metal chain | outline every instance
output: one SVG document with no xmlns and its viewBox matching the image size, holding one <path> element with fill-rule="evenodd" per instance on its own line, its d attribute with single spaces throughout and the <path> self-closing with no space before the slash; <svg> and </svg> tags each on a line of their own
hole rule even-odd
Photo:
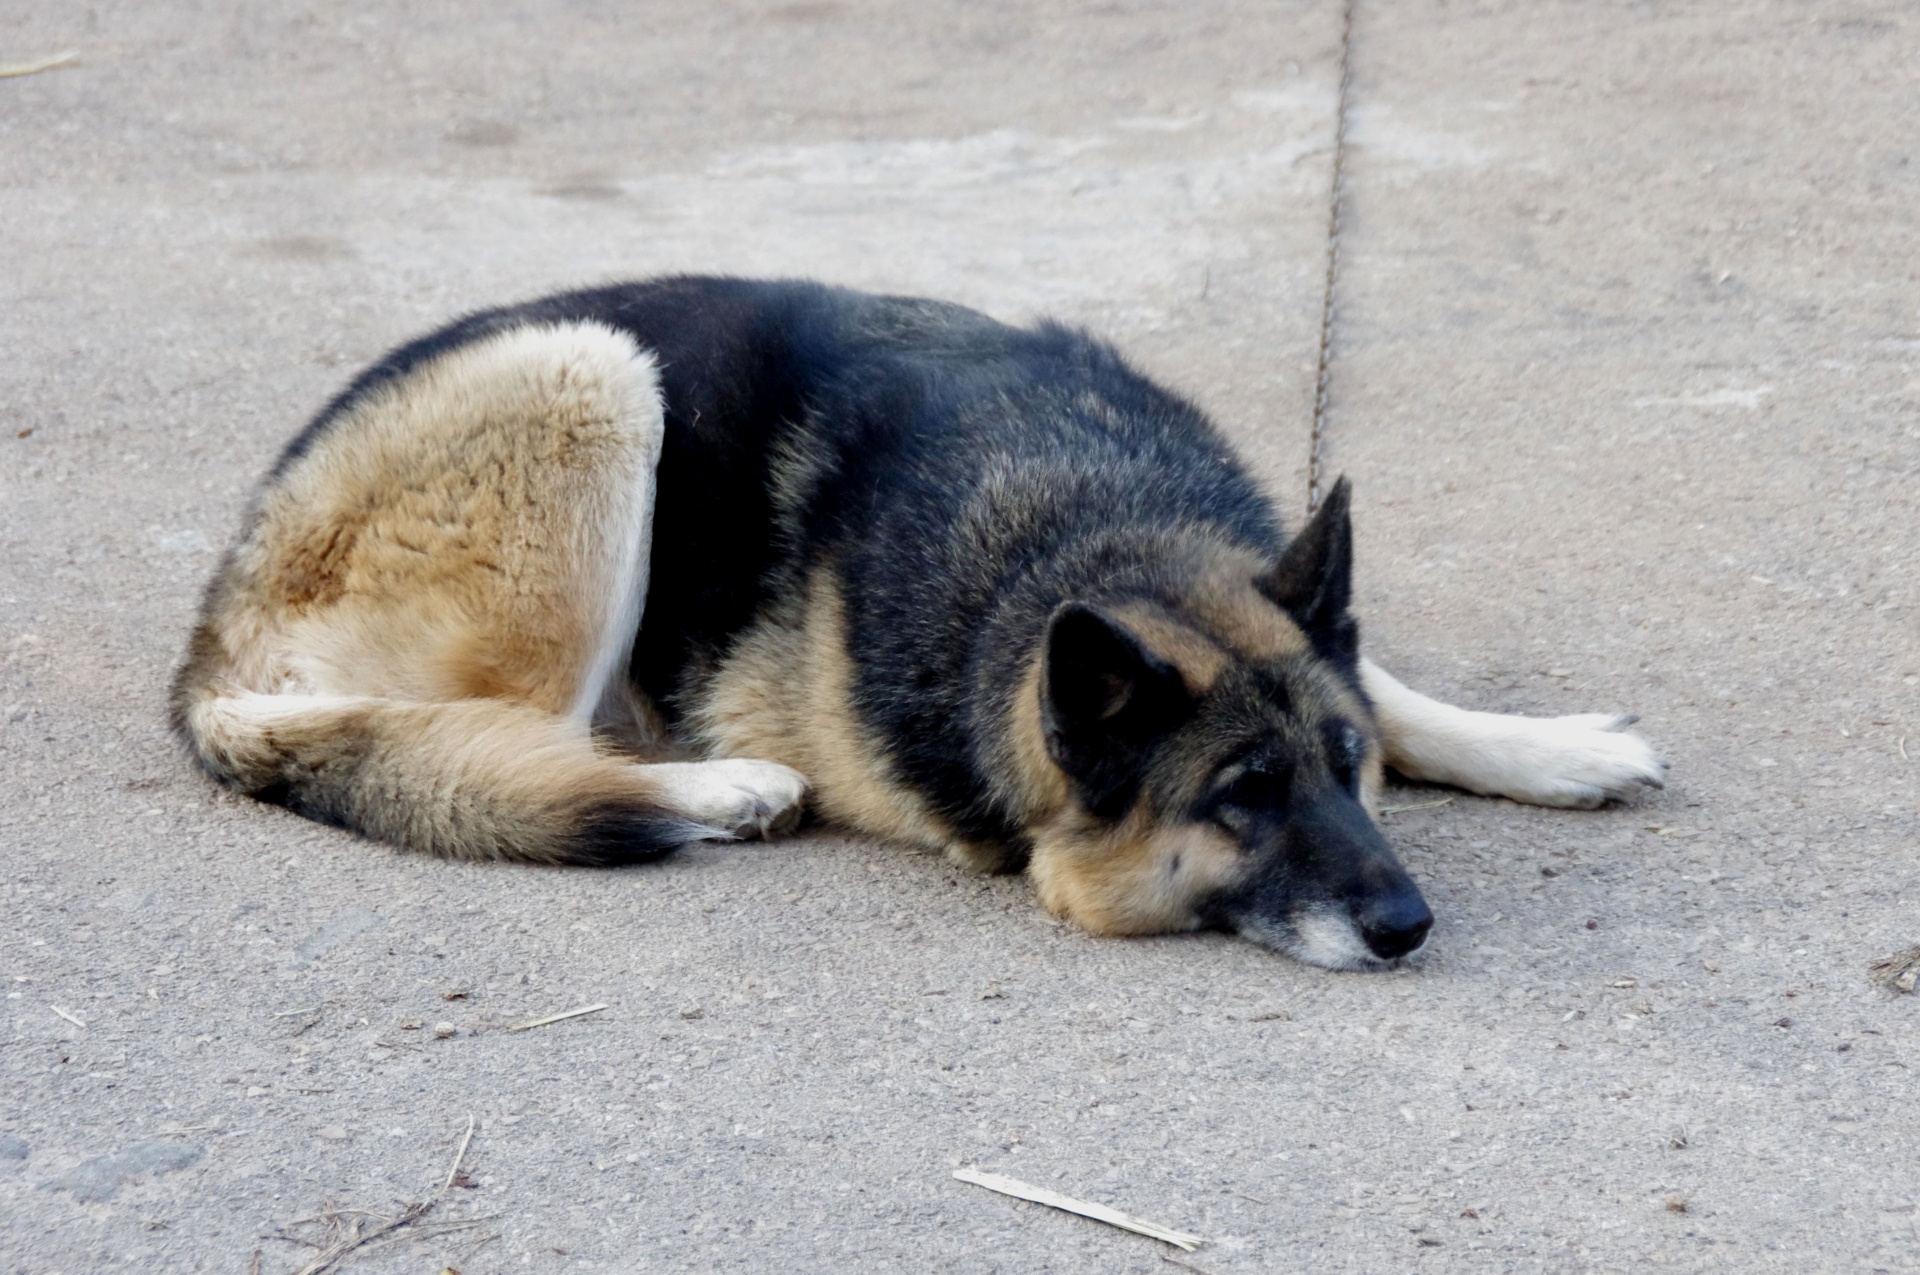
<svg viewBox="0 0 1920 1275">
<path fill-rule="evenodd" d="M 1351 74 L 1351 40 L 1355 0 L 1343 0 L 1340 39 L 1340 64 L 1329 200 L 1325 282 L 1319 340 L 1315 396 L 1308 461 L 1308 515 L 1317 509 L 1323 496 L 1323 430 L 1329 398 L 1332 332 L 1336 281 L 1339 259 L 1341 216 L 1345 193 L 1345 153 Z"/>
</svg>

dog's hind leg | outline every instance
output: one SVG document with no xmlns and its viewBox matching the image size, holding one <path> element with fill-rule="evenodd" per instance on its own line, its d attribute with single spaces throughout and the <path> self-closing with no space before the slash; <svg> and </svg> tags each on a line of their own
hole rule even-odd
<svg viewBox="0 0 1920 1275">
<path fill-rule="evenodd" d="M 644 600 L 662 416 L 653 361 L 622 333 L 588 323 L 517 327 L 441 353 L 350 402 L 273 481 L 214 585 L 174 693 L 175 722 L 205 768 L 232 786 L 398 845 L 447 856 L 604 864 L 646 857 L 693 839 L 764 834 L 797 817 L 806 781 L 789 767 L 758 761 L 641 765 L 611 753 L 594 729 L 638 731 L 625 671 Z"/>
<path fill-rule="evenodd" d="M 1408 777 L 1543 806 L 1590 808 L 1625 798 L 1643 787 L 1661 787 L 1666 764 L 1645 740 L 1624 730 L 1634 718 L 1604 714 L 1539 718 L 1472 711 L 1447 705 L 1411 690 L 1369 660 L 1361 660 L 1362 687 L 1373 705 L 1390 765 Z"/>
</svg>

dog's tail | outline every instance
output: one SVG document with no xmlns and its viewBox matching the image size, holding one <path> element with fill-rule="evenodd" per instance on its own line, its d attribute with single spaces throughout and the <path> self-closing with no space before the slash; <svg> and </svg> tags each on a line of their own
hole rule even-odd
<svg viewBox="0 0 1920 1275">
<path fill-rule="evenodd" d="M 403 848 L 451 858 L 607 865 L 652 858 L 690 840 L 731 835 L 667 810 L 647 769 L 601 752 L 584 728 L 551 713 L 493 698 L 434 703 L 339 695 L 261 694 L 190 677 L 191 669 L 174 688 L 173 725 L 202 767 L 231 788 Z"/>
</svg>

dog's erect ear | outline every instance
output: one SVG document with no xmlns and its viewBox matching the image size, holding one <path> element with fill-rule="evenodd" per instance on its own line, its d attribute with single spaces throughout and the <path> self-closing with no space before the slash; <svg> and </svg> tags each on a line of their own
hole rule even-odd
<svg viewBox="0 0 1920 1275">
<path fill-rule="evenodd" d="M 1110 614 L 1087 604 L 1072 602 L 1061 605 L 1050 618 L 1044 644 L 1040 682 L 1042 724 L 1049 756 L 1071 778 L 1086 809 L 1103 818 L 1115 818 L 1127 811 L 1137 794 L 1146 755 L 1154 741 L 1179 724 L 1194 707 L 1178 669 L 1147 648 L 1136 635 Z"/>
<path fill-rule="evenodd" d="M 1296 621 L 1322 656 L 1350 664 L 1358 657 L 1358 627 L 1349 614 L 1352 588 L 1352 536 L 1350 516 L 1350 484 L 1344 476 L 1336 482 L 1313 517 L 1288 546 L 1274 570 L 1256 583 L 1262 592 Z"/>
</svg>

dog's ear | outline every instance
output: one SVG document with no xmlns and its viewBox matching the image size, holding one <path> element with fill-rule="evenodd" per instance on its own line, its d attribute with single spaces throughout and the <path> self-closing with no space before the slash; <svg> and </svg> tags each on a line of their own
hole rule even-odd
<svg viewBox="0 0 1920 1275">
<path fill-rule="evenodd" d="M 1290 543 L 1273 571 L 1257 582 L 1262 593 L 1291 616 L 1323 657 L 1351 666 L 1357 659 L 1359 629 L 1349 613 L 1352 588 L 1352 541 L 1349 482 L 1343 475 L 1334 485 L 1311 520 Z"/>
<path fill-rule="evenodd" d="M 1153 743 L 1191 714 L 1193 703 L 1178 668 L 1150 650 L 1119 620 L 1095 606 L 1069 601 L 1051 616 L 1045 638 L 1040 681 L 1042 725 L 1049 757 L 1071 778 L 1086 809 L 1103 818 L 1116 818 L 1130 808 L 1138 792 L 1144 761 Z"/>
</svg>

